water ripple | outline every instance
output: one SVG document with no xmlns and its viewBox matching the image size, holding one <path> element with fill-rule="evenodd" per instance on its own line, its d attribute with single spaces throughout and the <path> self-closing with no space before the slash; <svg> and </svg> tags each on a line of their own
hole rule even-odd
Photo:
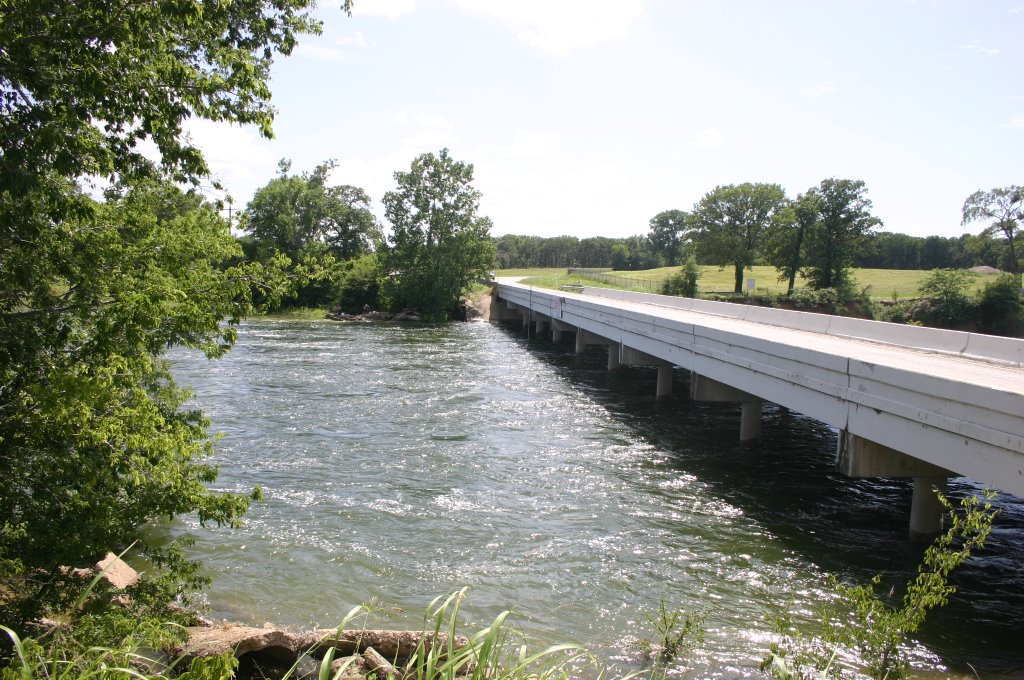
<svg viewBox="0 0 1024 680">
<path fill-rule="evenodd" d="M 173 353 L 174 371 L 224 435 L 214 461 L 222 471 L 217 487 L 242 493 L 260 483 L 268 500 L 253 506 L 245 527 L 236 531 L 202 527 L 192 518 L 153 532 L 195 537 L 194 552 L 214 579 L 210 600 L 215 615 L 256 623 L 271 620 L 295 626 L 332 625 L 355 604 L 373 599 L 405 610 L 380 625 L 417 625 L 430 598 L 465 585 L 473 586 L 465 613 L 473 624 L 487 624 L 499 611 L 513 606 L 519 626 L 545 641 L 581 641 L 625 670 L 639 666 L 629 642 L 651 634 L 642 613 L 655 611 L 662 596 L 670 605 L 706 611 L 707 643 L 681 668 L 694 677 L 752 677 L 772 637 L 770 617 L 784 608 L 804 620 L 830 595 L 824 572 L 860 582 L 881 571 L 897 582 L 911 576 L 920 553 L 904 543 L 910 486 L 895 480 L 847 480 L 831 469 L 836 433 L 819 423 L 769 405 L 765 412 L 762 449 L 754 454 L 736 444 L 737 406 L 654 400 L 652 369 L 607 372 L 600 353 L 578 357 L 551 344 L 533 343 L 485 323 L 413 327 L 258 321 L 243 325 L 237 348 L 215 364 L 185 350 Z M 1024 505 L 1010 498 L 984 557 L 972 559 L 956 580 L 961 594 L 924 629 L 914 657 L 921 668 L 945 669 L 939 656 L 989 669 L 987 676 L 1024 669 L 1017 628 L 1024 601 L 1021 561 Z M 971 492 L 970 482 L 957 482 L 954 491 Z"/>
</svg>

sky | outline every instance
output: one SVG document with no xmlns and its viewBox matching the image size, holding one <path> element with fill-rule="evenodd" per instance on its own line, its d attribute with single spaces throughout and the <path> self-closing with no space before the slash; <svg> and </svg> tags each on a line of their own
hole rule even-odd
<svg viewBox="0 0 1024 680">
<path fill-rule="evenodd" d="M 667 209 L 688 210 L 715 186 L 748 182 L 778 183 L 792 198 L 830 177 L 862 180 L 885 231 L 948 237 L 981 230 L 981 225 L 960 226 L 963 200 L 977 190 L 1024 183 L 1024 0 L 356 0 L 352 17 L 340 10 L 340 0 L 321 0 L 322 36 L 304 36 L 291 56 L 277 59 L 272 76 L 275 140 L 261 140 L 256 129 L 192 120 L 187 128 L 239 208 L 278 173 L 278 159 L 291 159 L 293 173 L 308 171 L 329 158 L 339 162 L 330 181 L 364 188 L 383 222 L 381 199 L 417 155 L 448 148 L 452 157 L 475 165 L 474 186 L 481 192 L 480 213 L 493 219 L 492 234 L 602 236 L 619 238 L 648 232 L 650 218 Z"/>
</svg>

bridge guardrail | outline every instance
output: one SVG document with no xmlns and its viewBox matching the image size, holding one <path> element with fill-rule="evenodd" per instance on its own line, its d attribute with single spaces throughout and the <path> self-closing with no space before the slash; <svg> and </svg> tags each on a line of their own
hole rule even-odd
<svg viewBox="0 0 1024 680">
<path fill-rule="evenodd" d="M 1024 339 L 1011 338 L 855 318 L 698 299 L 685 298 L 595 287 L 585 287 L 584 294 L 735 318 L 764 324 L 895 345 L 912 344 L 922 349 L 1008 362 L 1016 364 L 1024 364 Z"/>
</svg>

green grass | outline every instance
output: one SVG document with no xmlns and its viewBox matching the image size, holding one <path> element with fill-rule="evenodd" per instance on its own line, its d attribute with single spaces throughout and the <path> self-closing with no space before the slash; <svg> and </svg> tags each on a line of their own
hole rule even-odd
<svg viewBox="0 0 1024 680">
<path fill-rule="evenodd" d="M 325 318 L 326 310 L 319 308 L 301 307 L 276 310 L 271 313 L 266 314 L 261 318 L 276 320 L 322 320 Z"/>
<path fill-rule="evenodd" d="M 919 287 L 929 277 L 930 271 L 920 270 L 853 269 L 854 289 L 865 290 L 872 299 L 881 300 L 903 299 L 917 296 Z M 585 285 L 599 287 L 618 287 L 641 290 L 650 289 L 640 284 L 618 286 L 568 274 L 565 268 L 540 268 L 534 269 L 500 270 L 498 276 L 527 276 L 523 283 L 540 287 L 557 289 L 564 285 Z M 732 268 L 721 268 L 711 265 L 700 266 L 702 274 L 698 282 L 701 293 L 705 295 L 714 292 L 732 292 L 734 285 L 734 272 Z M 776 270 L 769 266 L 755 266 L 745 272 L 745 279 L 754 279 L 756 291 L 763 293 L 786 293 L 787 281 L 779 282 Z M 659 283 L 678 271 L 680 267 L 664 267 L 640 271 L 608 271 L 607 274 L 640 281 Z M 992 276 L 976 276 L 973 281 L 972 291 L 981 289 Z M 806 283 L 798 277 L 797 288 L 803 287 Z"/>
</svg>

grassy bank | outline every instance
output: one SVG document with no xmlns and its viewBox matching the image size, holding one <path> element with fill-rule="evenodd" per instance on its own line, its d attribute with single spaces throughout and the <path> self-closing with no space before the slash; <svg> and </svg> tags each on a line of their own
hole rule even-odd
<svg viewBox="0 0 1024 680">
<path fill-rule="evenodd" d="M 929 275 L 930 271 L 918 270 L 853 269 L 853 276 L 856 290 L 865 290 L 873 300 L 889 300 L 916 297 L 920 286 Z M 609 287 L 617 287 L 611 284 L 598 282 L 575 275 L 569 275 L 564 268 L 498 270 L 498 276 L 518 276 L 527 277 L 524 283 L 537 286 L 556 289 L 564 285 L 585 285 Z M 702 294 L 733 291 L 734 272 L 731 268 L 722 269 L 716 266 L 703 265 L 698 283 Z M 786 293 L 787 282 L 779 282 L 776 270 L 769 266 L 755 266 L 747 271 L 746 278 L 754 280 L 757 292 L 776 293 Z M 678 271 L 680 267 L 666 267 L 640 271 L 607 271 L 611 275 L 631 279 L 660 283 Z M 974 277 L 971 292 L 978 290 L 994 276 L 990 275 Z M 797 279 L 797 288 L 804 287 L 804 281 Z"/>
</svg>

